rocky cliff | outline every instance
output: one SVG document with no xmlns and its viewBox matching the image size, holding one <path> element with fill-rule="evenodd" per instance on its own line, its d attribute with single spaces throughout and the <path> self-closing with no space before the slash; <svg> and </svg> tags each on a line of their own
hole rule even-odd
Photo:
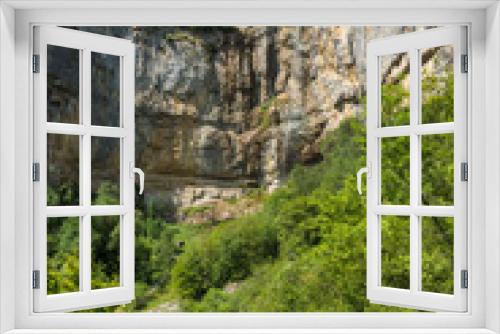
<svg viewBox="0 0 500 334">
<path fill-rule="evenodd" d="M 80 28 L 83 30 L 128 38 L 136 44 L 136 162 L 146 173 L 146 200 L 153 200 L 163 213 L 168 212 L 169 219 L 177 219 L 179 208 L 225 199 L 239 197 L 249 188 L 262 187 L 271 191 L 281 184 L 295 163 L 312 164 L 322 159 L 318 144 L 326 132 L 335 128 L 342 118 L 353 115 L 363 110 L 362 102 L 365 94 L 365 73 L 366 43 L 372 39 L 416 30 L 410 27 L 142 27 Z"/>
</svg>

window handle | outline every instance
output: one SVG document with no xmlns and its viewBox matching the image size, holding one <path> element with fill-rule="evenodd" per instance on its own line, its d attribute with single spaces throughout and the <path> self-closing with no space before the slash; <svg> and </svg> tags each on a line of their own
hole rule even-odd
<svg viewBox="0 0 500 334">
<path fill-rule="evenodd" d="M 143 171 L 140 168 L 134 167 L 134 163 L 132 162 L 130 162 L 130 176 L 131 178 L 135 178 L 135 174 L 138 174 L 139 176 L 139 186 L 140 184 L 139 194 L 142 195 L 144 190 L 144 183 L 145 175 Z"/>
<path fill-rule="evenodd" d="M 144 190 L 144 181 L 145 175 L 143 171 L 139 168 L 134 167 L 136 168 L 133 169 L 134 173 L 135 173 L 139 175 L 139 183 L 140 185 L 139 194 L 142 195 Z"/>
<path fill-rule="evenodd" d="M 371 172 L 370 163 L 368 163 L 367 166 L 362 168 L 358 170 L 357 175 L 357 189 L 359 194 L 362 195 L 362 175 L 366 173 L 368 179 L 371 175 Z"/>
</svg>

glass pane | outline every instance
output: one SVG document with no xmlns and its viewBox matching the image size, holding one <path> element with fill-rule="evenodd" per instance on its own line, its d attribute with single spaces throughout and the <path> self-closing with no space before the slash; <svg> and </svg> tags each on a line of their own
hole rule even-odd
<svg viewBox="0 0 500 334">
<path fill-rule="evenodd" d="M 47 294 L 55 294 L 79 291 L 79 217 L 66 217 L 62 218 L 47 218 Z"/>
<path fill-rule="evenodd" d="M 453 294 L 453 284 L 454 268 L 453 261 L 454 229 L 453 218 L 449 217 L 421 217 L 422 235 L 422 291 Z"/>
<path fill-rule="evenodd" d="M 47 134 L 47 205 L 51 206 L 70 205 L 79 205 L 79 136 L 71 135 Z"/>
<path fill-rule="evenodd" d="M 120 204 L 120 138 L 91 137 L 92 165 L 91 181 L 92 191 L 91 193 L 93 205 L 109 205 Z"/>
<path fill-rule="evenodd" d="M 405 205 L 409 205 L 410 171 L 410 137 L 390 137 L 388 138 L 381 138 L 381 189 L 381 204 Z"/>
<path fill-rule="evenodd" d="M 437 135 L 427 135 L 421 137 L 422 157 L 422 204 L 427 205 L 454 205 L 454 156 L 453 152 L 454 144 L 454 134 L 439 134 Z"/>
<path fill-rule="evenodd" d="M 79 64 L 80 50 L 51 45 L 47 45 L 47 122 L 74 123 L 79 123 L 79 87 L 80 75 Z"/>
<path fill-rule="evenodd" d="M 380 65 L 381 105 L 381 127 L 394 126 L 409 125 L 410 119 L 410 92 L 409 87 L 410 73 L 409 58 L 406 52 L 398 54 L 379 56 Z"/>
<path fill-rule="evenodd" d="M 381 218 L 381 262 L 382 286 L 405 289 L 409 289 L 410 285 L 410 219 L 406 216 L 385 216 Z"/>
<path fill-rule="evenodd" d="M 421 69 L 422 109 L 422 113 L 421 118 L 423 123 L 453 122 L 454 102 L 454 82 L 453 59 L 453 46 L 441 46 L 438 47 L 421 50 Z"/>
<path fill-rule="evenodd" d="M 92 261 L 91 268 L 92 272 L 91 283 L 91 289 L 98 289 L 120 286 L 120 279 L 119 275 L 120 271 L 120 216 L 103 216 L 101 217 L 92 217 L 91 225 L 92 253 Z"/>
<path fill-rule="evenodd" d="M 91 121 L 92 125 L 107 126 L 111 126 L 116 127 L 120 126 L 120 58 L 117 56 L 91 52 Z"/>
</svg>

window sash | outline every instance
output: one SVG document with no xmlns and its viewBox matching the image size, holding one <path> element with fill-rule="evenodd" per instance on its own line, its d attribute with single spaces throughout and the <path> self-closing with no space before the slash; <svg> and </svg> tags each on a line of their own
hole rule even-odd
<svg viewBox="0 0 500 334">
<path fill-rule="evenodd" d="M 63 311 L 71 311 L 127 303 L 134 299 L 134 174 L 128 170 L 134 166 L 134 46 L 130 41 L 56 27 L 36 27 L 35 31 L 34 52 L 40 55 L 40 72 L 34 75 L 34 155 L 34 161 L 40 163 L 40 181 L 34 183 L 34 257 L 33 270 L 40 270 L 40 289 L 34 289 L 34 312 Z M 80 124 L 71 124 L 47 122 L 47 45 L 53 45 L 80 50 L 79 99 Z M 51 217 L 79 217 L 79 291 L 75 292 L 47 295 L 47 219 Z M 47 206 L 47 134 L 75 135 L 79 137 L 79 205 L 71 206 Z M 91 51 L 120 56 L 120 127 L 93 126 L 90 121 L 91 107 L 90 103 L 91 93 Z M 119 287 L 91 290 L 91 219 L 95 216 L 112 216 L 120 215 L 120 267 L 119 271 L 120 283 Z M 105 138 L 120 138 L 120 205 L 91 205 L 91 140 L 93 136 Z"/>
<path fill-rule="evenodd" d="M 467 289 L 462 289 L 460 283 L 461 270 L 467 270 L 467 183 L 460 180 L 460 164 L 467 161 L 467 127 L 466 123 L 467 97 L 467 75 L 461 72 L 461 55 L 466 53 L 466 27 L 447 27 L 390 37 L 369 42 L 367 50 L 367 162 L 371 169 L 367 184 L 367 295 L 371 302 L 428 310 L 465 312 L 467 308 Z M 419 124 L 420 112 L 420 57 L 419 50 L 444 45 L 452 45 L 454 54 L 454 121 L 449 123 Z M 454 217 L 454 295 L 449 295 L 421 291 L 421 224 L 419 219 L 423 216 Z M 424 206 L 420 204 L 421 163 L 420 135 L 454 133 L 454 206 Z M 380 127 L 380 81 L 379 56 L 403 53 L 408 53 L 410 61 L 410 124 L 406 126 Z M 410 286 L 409 290 L 381 286 L 381 215 L 401 215 L 410 217 Z M 381 205 L 381 138 L 410 136 L 410 205 Z"/>
</svg>

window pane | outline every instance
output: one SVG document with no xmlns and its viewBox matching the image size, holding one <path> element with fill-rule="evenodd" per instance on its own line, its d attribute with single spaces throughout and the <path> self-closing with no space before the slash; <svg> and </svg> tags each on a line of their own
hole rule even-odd
<svg viewBox="0 0 500 334">
<path fill-rule="evenodd" d="M 61 218 L 47 218 L 47 294 L 55 294 L 79 291 L 79 217 L 69 217 Z"/>
<path fill-rule="evenodd" d="M 425 291 L 450 294 L 453 294 L 453 281 L 454 273 L 453 256 L 454 246 L 454 229 L 453 218 L 449 217 L 421 217 L 422 235 L 422 290 Z"/>
<path fill-rule="evenodd" d="M 92 52 L 91 55 L 91 104 L 92 108 L 91 117 L 91 121 L 92 125 L 107 126 L 111 126 L 116 127 L 120 126 L 120 58 L 117 56 Z"/>
<path fill-rule="evenodd" d="M 410 180 L 409 176 L 410 168 L 410 160 L 409 156 L 410 148 L 410 141 L 409 137 L 391 137 L 387 138 L 381 138 L 381 178 L 382 182 L 381 187 L 381 204 L 405 205 L 409 205 L 409 194 Z"/>
<path fill-rule="evenodd" d="M 79 123 L 79 80 L 80 82 L 79 58 L 80 50 L 50 45 L 47 45 L 47 122 L 74 123 Z"/>
<path fill-rule="evenodd" d="M 454 134 L 439 134 L 437 135 L 427 135 L 421 137 L 422 157 L 422 203 L 425 205 L 454 205 L 454 156 L 453 152 L 454 146 Z"/>
<path fill-rule="evenodd" d="M 380 218 L 381 220 L 381 264 L 382 286 L 405 289 L 409 289 L 410 285 L 410 221 L 409 217 L 403 216 L 384 216 Z"/>
<path fill-rule="evenodd" d="M 92 217 L 91 225 L 92 253 L 92 268 L 91 289 L 97 289 L 120 286 L 120 279 L 119 275 L 120 271 L 120 216 L 103 216 L 101 217 Z"/>
<path fill-rule="evenodd" d="M 423 123 L 453 122 L 454 85 L 453 56 L 453 46 L 441 46 L 438 47 L 421 50 L 421 62 L 422 66 L 421 71 L 422 107 L 422 113 L 421 118 Z"/>
<path fill-rule="evenodd" d="M 92 173 L 91 177 L 92 193 L 92 205 L 109 205 L 120 204 L 120 138 L 92 137 L 91 141 L 92 153 Z"/>
<path fill-rule="evenodd" d="M 47 205 L 51 206 L 66 205 L 79 205 L 79 136 L 54 134 L 47 134 Z"/>
<path fill-rule="evenodd" d="M 410 75 L 409 58 L 406 52 L 398 54 L 387 55 L 379 57 L 380 63 L 380 82 L 381 88 L 380 92 L 381 96 L 381 127 L 408 125 L 410 121 L 410 115 L 409 100 L 410 96 L 409 85 Z"/>
</svg>

